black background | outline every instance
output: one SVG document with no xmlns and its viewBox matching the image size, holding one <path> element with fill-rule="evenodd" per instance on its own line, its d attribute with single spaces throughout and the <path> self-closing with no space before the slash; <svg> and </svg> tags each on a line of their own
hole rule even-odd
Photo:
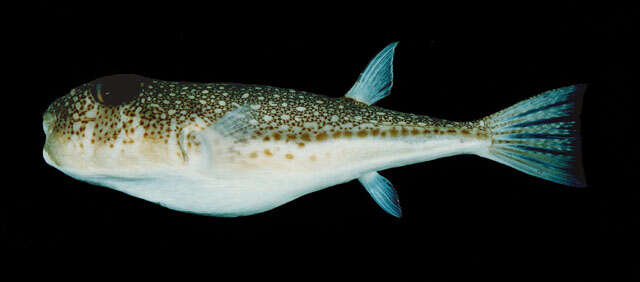
<svg viewBox="0 0 640 282">
<path fill-rule="evenodd" d="M 8 55 L 21 61 L 13 73 L 26 80 L 16 98 L 29 107 L 19 108 L 21 115 L 19 151 L 16 174 L 25 175 L 5 193 L 0 233 L 2 246 L 68 249 L 141 248 L 189 250 L 204 253 L 253 255 L 260 252 L 297 258 L 327 255 L 336 259 L 362 261 L 382 270 L 391 266 L 399 273 L 421 272 L 429 275 L 498 274 L 514 268 L 524 276 L 552 272 L 567 277 L 607 278 L 616 275 L 634 275 L 633 261 L 625 257 L 635 253 L 631 230 L 638 227 L 637 207 L 640 199 L 631 179 L 637 147 L 629 145 L 634 117 L 631 65 L 633 31 L 631 12 L 622 7 L 585 6 L 577 3 L 548 6 L 441 7 L 433 5 L 418 7 L 377 6 L 364 9 L 322 6 L 286 6 L 278 10 L 240 8 L 179 6 L 159 13 L 144 7 L 73 7 L 42 2 L 34 6 L 30 16 L 35 26 L 17 36 L 17 51 Z M 48 104 L 74 87 L 99 77 L 119 73 L 133 73 L 165 80 L 262 84 L 308 91 L 334 97 L 343 96 L 374 54 L 393 41 L 399 41 L 394 62 L 395 80 L 392 95 L 377 103 L 384 108 L 455 120 L 469 120 L 483 117 L 543 91 L 576 83 L 588 83 L 583 110 L 584 163 L 589 186 L 579 190 L 538 179 L 476 156 L 459 156 L 383 171 L 399 192 L 404 217 L 397 219 L 382 212 L 356 180 L 311 194 L 268 212 L 243 218 L 214 218 L 177 212 L 107 189 L 79 182 L 46 165 L 41 154 L 44 138 L 40 119 Z"/>
</svg>

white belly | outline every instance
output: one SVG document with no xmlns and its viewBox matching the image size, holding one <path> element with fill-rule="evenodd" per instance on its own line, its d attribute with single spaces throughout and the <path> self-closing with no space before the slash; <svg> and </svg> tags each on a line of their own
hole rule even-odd
<svg viewBox="0 0 640 282">
<path fill-rule="evenodd" d="M 240 156 L 236 156 L 232 163 L 223 163 L 207 170 L 188 165 L 176 167 L 156 167 L 143 173 L 127 174 L 126 170 L 114 171 L 94 171 L 67 169 L 59 167 L 50 159 L 45 149 L 43 153 L 46 161 L 71 177 L 94 184 L 111 188 L 176 210 L 201 214 L 230 217 L 250 215 L 272 209 L 306 194 L 355 179 L 366 173 L 463 153 L 474 153 L 487 146 L 481 141 L 472 139 L 436 138 L 427 141 L 407 140 L 383 140 L 371 138 L 343 140 L 328 140 L 324 142 L 313 142 L 302 148 L 293 143 L 282 142 L 278 144 L 259 142 L 250 143 L 240 148 Z M 265 150 L 269 150 L 270 155 L 264 154 Z"/>
</svg>

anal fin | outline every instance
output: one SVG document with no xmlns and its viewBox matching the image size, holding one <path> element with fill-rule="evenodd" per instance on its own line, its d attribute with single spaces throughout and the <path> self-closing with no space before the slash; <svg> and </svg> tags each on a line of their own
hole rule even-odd
<svg viewBox="0 0 640 282">
<path fill-rule="evenodd" d="M 384 211 L 398 218 L 402 216 L 402 213 L 398 195 L 396 191 L 389 180 L 374 171 L 363 175 L 358 179 L 375 201 Z"/>
</svg>

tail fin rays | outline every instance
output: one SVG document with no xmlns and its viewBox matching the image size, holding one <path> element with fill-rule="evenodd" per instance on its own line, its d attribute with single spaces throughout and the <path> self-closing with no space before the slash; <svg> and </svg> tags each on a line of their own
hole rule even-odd
<svg viewBox="0 0 640 282">
<path fill-rule="evenodd" d="M 531 175 L 565 185 L 581 187 L 586 185 L 581 156 L 579 115 L 581 110 L 583 94 L 587 85 L 579 84 L 548 91 L 514 105 L 508 108 L 483 119 L 488 129 L 491 133 L 491 144 L 487 152 L 483 156 Z"/>
</svg>

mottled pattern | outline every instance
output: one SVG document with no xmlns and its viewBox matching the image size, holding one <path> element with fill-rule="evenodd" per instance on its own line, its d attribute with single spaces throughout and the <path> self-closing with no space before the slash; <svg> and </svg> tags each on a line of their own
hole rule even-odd
<svg viewBox="0 0 640 282">
<path fill-rule="evenodd" d="M 367 81 L 348 97 L 331 98 L 302 91 L 265 86 L 224 83 L 194 83 L 161 81 L 134 75 L 114 75 L 100 78 L 80 86 L 54 102 L 43 115 L 43 127 L 47 137 L 43 151 L 44 161 L 76 179 L 108 187 L 178 210 L 217 216 L 237 216 L 253 214 L 271 209 L 306 194 L 358 178 L 381 207 L 394 216 L 401 216 L 397 195 L 389 181 L 375 172 L 382 170 L 460 154 L 474 154 L 494 160 L 535 176 L 571 186 L 584 186 L 584 178 L 579 159 L 577 118 L 584 86 L 572 86 L 546 92 L 486 118 L 471 122 L 454 122 L 392 111 L 369 105 L 381 96 L 388 94 L 387 83 L 381 83 L 381 91 L 369 98 L 364 91 L 379 91 L 379 87 L 366 87 Z"/>
<path fill-rule="evenodd" d="M 451 134 L 473 134 L 481 136 L 485 134 L 469 122 L 459 123 L 410 114 L 401 113 L 373 106 L 368 106 L 350 99 L 340 98 L 331 98 L 303 91 L 264 86 L 223 83 L 197 83 L 164 81 L 129 75 L 127 79 L 137 79 L 140 93 L 119 105 L 104 105 L 96 100 L 97 81 L 87 83 L 72 90 L 70 94 L 55 101 L 46 111 L 56 117 L 54 131 L 70 139 L 73 135 L 84 138 L 91 138 L 91 143 L 107 144 L 112 147 L 116 140 L 131 144 L 140 138 L 167 143 L 172 140 L 177 140 L 182 129 L 189 126 L 198 129 L 207 127 L 228 112 L 243 105 L 247 105 L 253 110 L 251 124 L 254 128 L 252 139 L 267 141 L 295 141 L 303 145 L 307 142 L 326 140 L 330 138 L 373 137 L 383 138 Z M 92 126 L 91 136 L 87 136 L 87 126 Z M 113 79 L 108 83 L 118 83 Z"/>
</svg>

